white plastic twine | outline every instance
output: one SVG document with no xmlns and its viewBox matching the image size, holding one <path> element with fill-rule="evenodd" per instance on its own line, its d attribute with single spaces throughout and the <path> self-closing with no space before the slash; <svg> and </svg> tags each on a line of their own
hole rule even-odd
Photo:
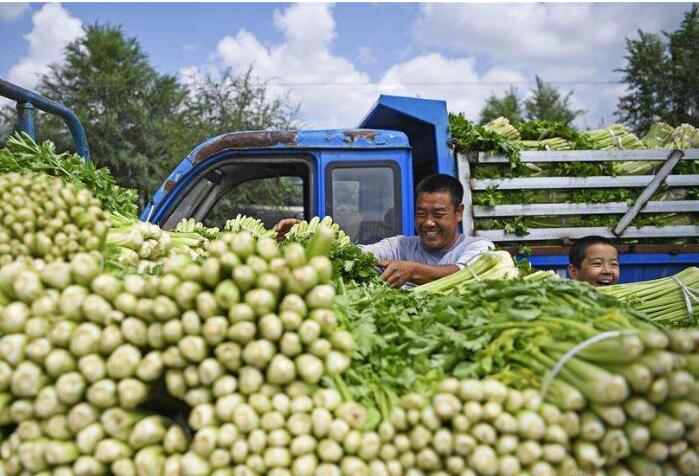
<svg viewBox="0 0 699 476">
<path fill-rule="evenodd" d="M 699 304 L 699 291 L 694 289 L 690 288 L 678 278 L 676 276 L 672 276 L 672 278 L 678 285 L 683 295 L 688 315 L 688 317 L 691 317 L 694 311 L 692 303 L 692 299 L 695 303 Z"/>
<path fill-rule="evenodd" d="M 475 280 L 477 282 L 481 282 L 481 278 L 479 277 L 477 273 L 475 273 L 468 263 L 464 265 L 466 266 L 465 267 L 470 273 Z"/>
<path fill-rule="evenodd" d="M 634 335 L 638 331 L 629 329 L 630 330 L 617 330 L 604 332 L 594 336 L 576 345 L 563 355 L 558 361 L 554 367 L 546 376 L 543 381 L 540 391 L 543 400 L 546 395 L 549 387 L 551 383 L 562 369 L 566 363 L 578 353 L 589 346 L 607 339 L 621 337 L 625 335 Z"/>
</svg>

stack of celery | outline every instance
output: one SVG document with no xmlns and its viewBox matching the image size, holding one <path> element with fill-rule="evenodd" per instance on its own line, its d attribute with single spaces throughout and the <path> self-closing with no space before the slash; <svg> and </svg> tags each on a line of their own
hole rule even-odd
<svg viewBox="0 0 699 476">
<path fill-rule="evenodd" d="M 96 184 L 110 181 L 73 163 L 73 173 L 85 179 L 82 185 L 41 175 L 0 175 L 8 204 L 1 224 L 12 245 L 25 244 L 23 257 L 0 247 L 0 334 L 0 475 L 116 476 L 347 475 L 455 474 L 460 475 L 699 474 L 699 336 L 692 330 L 663 331 L 642 313 L 582 283 L 559 280 L 542 271 L 515 280 L 516 266 L 505 252 L 486 253 L 449 279 L 408 292 L 389 288 L 377 281 L 373 257 L 360 252 L 329 218 L 300 223 L 280 243 L 256 221 L 242 215 L 231 220 L 223 234 L 189 221 L 166 233 L 104 203 L 124 204 Z M 657 293 L 619 287 L 609 293 L 651 314 L 675 312 Z M 154 269 L 105 267 L 114 248 L 128 248 L 159 264 Z M 696 285 L 696 270 L 677 276 L 690 289 Z M 177 236 L 197 241 L 180 249 L 173 245 Z"/>
<path fill-rule="evenodd" d="M 62 179 L 41 174 L 12 172 L 0 176 L 0 264 L 7 264 L 19 258 L 38 259 L 45 261 L 71 257 L 80 252 L 101 250 L 110 222 L 109 214 L 103 211 L 99 202 L 88 189 L 80 189 L 71 183 L 65 183 Z"/>
<path fill-rule="evenodd" d="M 136 269 L 140 272 L 151 273 L 162 263 L 163 259 L 173 253 L 186 253 L 195 256 L 203 253 L 203 246 L 208 240 L 199 233 L 195 232 L 167 232 L 154 224 L 127 219 L 113 214 L 112 219 L 113 225 L 107 234 L 106 243 L 109 250 L 115 253 L 118 262 L 128 268 Z"/>
</svg>

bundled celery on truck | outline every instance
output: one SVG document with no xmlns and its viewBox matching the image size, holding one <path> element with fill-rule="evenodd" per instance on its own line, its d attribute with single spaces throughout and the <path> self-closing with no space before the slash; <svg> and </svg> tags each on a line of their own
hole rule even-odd
<svg viewBox="0 0 699 476">
<path fill-rule="evenodd" d="M 301 223 L 280 243 L 244 216 L 230 222 L 240 230 L 206 238 L 208 231 L 191 222 L 170 233 L 113 211 L 105 213 L 88 191 L 48 176 L 0 176 L 21 185 L 12 196 L 27 192 L 33 201 L 32 215 L 19 208 L 5 224 L 14 236 L 33 243 L 38 235 L 57 236 L 44 202 L 57 183 L 81 199 L 62 216 L 60 230 L 83 237 L 98 236 L 97 220 L 84 220 L 82 200 L 88 203 L 89 216 L 113 220 L 108 247 L 149 243 L 158 248 L 163 235 L 196 238 L 203 254 L 158 251 L 158 273 L 132 272 L 113 274 L 99 249 L 36 255 L 31 260 L 0 253 L 6 264 L 0 267 L 0 475 L 207 475 L 464 474 L 468 475 L 697 474 L 699 461 L 695 448 L 699 439 L 699 337 L 695 331 L 660 332 L 652 320 L 585 284 L 553 279 L 548 272 L 510 280 L 517 269 L 505 252 L 486 253 L 450 280 L 409 293 L 377 284 L 372 258 L 353 246 L 329 218 Z M 616 290 L 617 296 L 649 312 L 670 309 L 655 293 Z M 361 278 L 345 285 L 340 276 Z M 679 278 L 691 289 L 693 282 L 683 275 Z"/>
<path fill-rule="evenodd" d="M 326 227 L 334 236 L 329 254 L 333 264 L 334 275 L 348 281 L 365 283 L 378 281 L 379 274 L 377 270 L 378 261 L 373 254 L 364 252 L 356 245 L 351 242 L 349 237 L 342 231 L 337 223 L 333 223 L 332 218 L 327 216 L 322 219 L 315 217 L 308 221 L 302 221 L 294 225 L 284 237 L 285 242 L 308 243 L 321 227 Z"/>
<path fill-rule="evenodd" d="M 117 214 L 112 214 L 112 225 L 107 235 L 105 253 L 109 259 L 114 258 L 118 264 L 125 268 L 147 273 L 152 273 L 160 266 L 166 257 L 176 253 L 183 253 L 195 257 L 205 254 L 205 244 L 209 241 L 205 236 L 206 232 L 201 229 L 194 231 L 185 231 L 184 227 L 178 226 L 175 231 L 166 231 L 154 224 L 131 219 Z"/>
<path fill-rule="evenodd" d="M 670 151 L 659 155 L 659 160 L 614 160 L 614 155 L 605 151 L 632 151 L 653 148 L 695 148 L 699 134 L 692 126 L 683 124 L 676 128 L 660 123 L 653 126 L 643 141 L 622 125 L 617 124 L 590 131 L 576 131 L 567 124 L 544 121 L 532 121 L 506 126 L 507 119 L 499 118 L 492 122 L 498 127 L 479 126 L 468 122 L 460 115 L 451 115 L 450 126 L 456 150 L 469 156 L 471 163 L 463 159 L 459 166 L 468 167 L 467 174 L 477 181 L 489 179 L 501 180 L 529 177 L 616 177 L 630 175 L 651 175 L 657 173 Z M 499 191 L 497 182 L 486 189 L 479 187 L 473 189 L 472 202 L 479 207 L 472 212 L 471 225 L 476 232 L 513 235 L 512 241 L 519 243 L 526 242 L 531 229 L 536 229 L 531 238 L 541 242 L 547 228 L 613 228 L 623 216 L 623 204 L 633 204 L 643 189 L 640 185 L 599 189 L 592 183 L 580 189 L 539 188 L 531 190 L 524 180 L 516 189 L 511 183 Z M 697 214 L 687 209 L 687 204 L 678 203 L 676 213 L 643 211 L 631 221 L 630 227 L 666 227 L 693 226 L 697 221 Z M 590 204 L 589 212 L 583 205 L 579 215 L 571 214 L 570 207 L 551 207 L 552 214 L 548 216 L 509 213 L 506 209 L 494 211 L 486 208 L 505 205 L 556 204 Z M 651 202 L 665 202 L 695 199 L 698 191 L 696 186 L 677 187 L 667 182 L 650 198 Z M 696 175 L 698 163 L 692 160 L 681 160 L 672 171 L 673 175 Z M 574 160 L 574 154 L 566 158 L 542 151 L 599 150 L 596 154 L 583 154 L 580 161 Z M 541 151 L 542 162 L 534 162 L 537 152 L 528 152 L 526 163 L 520 159 L 522 150 Z M 610 203 L 610 208 L 620 210 L 613 213 L 598 206 L 603 213 L 595 213 L 595 204 Z M 668 230 L 666 234 L 678 241 L 686 241 L 677 230 Z M 507 156 L 508 163 L 490 159 L 489 154 Z M 474 163 L 473 153 L 486 153 Z M 515 128 L 519 132 L 520 140 L 508 128 Z M 557 237 L 563 232 L 558 230 L 550 233 Z M 560 238 L 552 238 L 548 242 L 559 242 Z"/>
<path fill-rule="evenodd" d="M 412 288 L 411 291 L 418 292 L 438 293 L 453 292 L 459 289 L 463 289 L 471 283 L 486 280 L 511 279 L 517 277 L 519 272 L 509 252 L 502 250 L 497 251 L 486 252 L 479 255 L 460 270 L 452 274 L 428 283 Z"/>
<path fill-rule="evenodd" d="M 14 262 L 0 268 L 0 385 L 1 467 L 4 474 L 149 475 L 172 474 L 399 474 L 441 471 L 450 474 L 563 474 L 657 467 L 672 464 L 683 474 L 692 474 L 697 455 L 691 448 L 695 423 L 689 389 L 695 387 L 695 335 L 678 333 L 667 340 L 646 330 L 640 347 L 629 335 L 620 340 L 629 361 L 610 368 L 598 358 L 609 354 L 610 342 L 596 344 L 567 364 L 542 398 L 536 391 L 552 364 L 528 348 L 510 347 L 505 342 L 534 343 L 541 353 L 554 360 L 565 348 L 602 330 L 643 328 L 612 301 L 579 283 L 554 283 L 548 280 L 476 282 L 467 287 L 455 286 L 450 294 L 408 293 L 374 285 L 358 296 L 352 287 L 336 302 L 328 253 L 337 235 L 321 225 L 303 242 L 282 242 L 245 233 L 228 233 L 206 245 L 206 259 L 177 254 L 165 258 L 160 276 L 129 274 L 119 278 L 101 270 L 97 257 L 79 253 L 70 262 L 55 260 L 38 269 L 32 263 Z M 655 410 L 647 438 L 637 423 L 650 419 L 644 400 Z M 399 390 L 381 403 L 371 392 Z M 366 370 L 374 355 L 389 366 Z M 477 377 L 493 374 L 512 386 Z M 603 390 L 604 402 L 587 388 Z M 522 364 L 517 378 L 517 359 L 535 359 Z M 384 328 L 383 318 L 399 325 Z M 621 407 L 627 421 L 619 427 Z M 383 317 L 366 312 L 380 309 Z"/>
</svg>

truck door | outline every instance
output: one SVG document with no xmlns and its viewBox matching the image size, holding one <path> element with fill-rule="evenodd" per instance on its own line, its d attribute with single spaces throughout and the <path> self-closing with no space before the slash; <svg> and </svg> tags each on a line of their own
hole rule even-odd
<svg viewBox="0 0 699 476">
<path fill-rule="evenodd" d="M 267 228 L 272 228 L 280 219 L 288 217 L 309 218 L 316 213 L 314 198 L 315 159 L 312 154 L 290 154 L 286 153 L 250 154 L 231 153 L 208 161 L 198 167 L 172 191 L 170 200 L 166 200 L 151 220 L 165 229 L 173 229 L 181 219 L 193 218 L 209 227 L 223 228 L 227 219 L 233 218 L 239 213 L 261 219 Z"/>
<path fill-rule="evenodd" d="M 399 161 L 389 160 L 364 161 L 359 160 L 340 160 L 330 162 L 325 166 L 324 177 L 325 213 L 333 218 L 355 243 L 364 244 L 374 243 L 388 237 L 412 232 L 411 202 L 405 203 L 406 192 L 409 201 L 412 179 L 408 162 L 402 167 Z"/>
</svg>

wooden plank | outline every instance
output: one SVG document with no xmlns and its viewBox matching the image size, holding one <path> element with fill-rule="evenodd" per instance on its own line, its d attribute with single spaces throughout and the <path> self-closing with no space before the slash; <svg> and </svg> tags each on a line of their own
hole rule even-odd
<svg viewBox="0 0 699 476">
<path fill-rule="evenodd" d="M 495 187 L 499 190 L 544 189 L 610 188 L 631 187 L 635 188 L 646 187 L 653 179 L 654 175 L 636 175 L 634 176 L 620 176 L 616 177 L 604 176 L 578 177 L 530 177 L 499 179 L 471 179 L 471 186 L 473 190 L 485 190 L 491 187 Z M 699 174 L 691 175 L 669 175 L 664 182 L 670 187 L 682 187 L 699 186 Z"/>
<path fill-rule="evenodd" d="M 645 149 L 643 150 L 611 150 L 607 151 L 587 150 L 565 151 L 521 151 L 521 161 L 525 163 L 536 163 L 569 162 L 573 161 L 580 162 L 634 161 L 664 161 L 672 149 Z M 486 152 L 479 152 L 477 156 L 477 163 L 482 164 L 508 163 L 508 158 L 502 154 Z M 683 160 L 699 160 L 699 149 L 683 149 L 684 155 Z M 467 156 L 459 153 L 457 156 L 458 160 L 468 160 Z"/>
<path fill-rule="evenodd" d="M 474 217 L 480 218 L 517 216 L 534 216 L 549 215 L 556 216 L 602 214 L 619 214 L 626 213 L 631 206 L 624 202 L 610 202 L 608 203 L 562 203 L 498 205 L 494 207 L 482 206 L 473 206 Z M 654 201 L 648 202 L 640 213 L 690 213 L 699 212 L 699 200 L 674 200 L 672 201 Z"/>
<path fill-rule="evenodd" d="M 610 238 L 661 238 L 695 237 L 699 236 L 699 226 L 683 225 L 677 226 L 656 227 L 652 226 L 632 227 L 627 228 L 622 235 L 618 237 L 607 227 L 581 227 L 551 228 L 530 228 L 527 235 L 520 236 L 501 230 L 475 230 L 475 236 L 485 238 L 495 242 L 508 241 L 535 241 L 577 239 L 590 235 L 596 235 Z"/>
<path fill-rule="evenodd" d="M 652 180 L 638 197 L 633 205 L 624 215 L 619 221 L 612 231 L 615 235 L 620 236 L 638 214 L 644 206 L 649 200 L 682 157 L 684 153 L 680 150 L 673 150 L 661 168 Z"/>
</svg>

